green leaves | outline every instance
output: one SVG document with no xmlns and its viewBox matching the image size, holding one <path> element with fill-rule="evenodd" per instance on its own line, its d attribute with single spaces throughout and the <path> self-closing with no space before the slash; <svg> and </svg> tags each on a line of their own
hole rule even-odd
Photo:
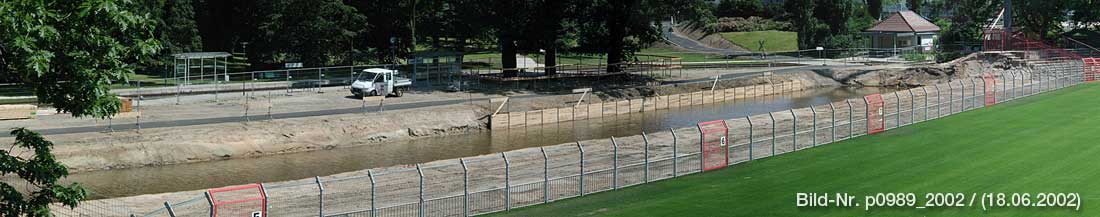
<svg viewBox="0 0 1100 217">
<path fill-rule="evenodd" d="M 76 4 L 30 1 L 16 1 L 4 2 L 0 10 L 13 15 L 0 20 L 0 26 L 7 28 L 4 33 L 0 33 L 0 41 L 9 53 L 4 54 L 7 63 L 4 67 L 20 74 L 22 81 L 33 87 L 41 100 L 52 105 L 62 112 L 68 112 L 77 117 L 89 116 L 97 118 L 106 118 L 118 112 L 118 101 L 109 91 L 108 85 L 114 80 L 125 80 L 128 74 L 133 72 L 132 63 L 157 52 L 161 47 L 153 37 L 152 20 L 125 9 L 134 5 L 128 0 L 87 0 Z"/>
<path fill-rule="evenodd" d="M 0 2 L 0 42 L 0 69 L 13 72 L 24 83 L 33 88 L 40 101 L 51 104 L 60 111 L 68 112 L 77 117 L 88 116 L 99 118 L 106 118 L 118 113 L 121 104 L 119 99 L 108 91 L 111 81 L 124 80 L 133 70 L 133 64 L 160 50 L 159 42 L 152 37 L 152 22 L 145 16 L 140 16 L 129 11 L 134 5 L 129 0 L 87 0 L 76 2 L 14 0 Z M 26 196 L 15 189 L 14 183 L 0 183 L 0 216 L 50 216 L 49 203 L 58 202 L 74 208 L 88 193 L 76 183 L 64 187 L 57 182 L 68 175 L 68 169 L 50 153 L 53 144 L 37 133 L 23 128 L 17 128 L 10 132 L 16 138 L 10 149 L 0 151 L 0 175 L 16 175 L 27 183 L 30 192 Z M 20 150 L 19 154 L 9 153 L 13 150 Z"/>
<path fill-rule="evenodd" d="M 24 128 L 12 129 L 11 134 L 15 136 L 15 141 L 12 145 L 13 149 L 32 151 L 33 155 L 29 158 L 25 158 L 21 155 L 13 155 L 6 150 L 0 150 L 0 175 L 7 175 L 14 174 L 26 181 L 33 191 L 26 197 L 8 183 L 0 183 L 0 207 L 4 207 L 0 212 L 4 216 L 19 216 L 23 215 L 36 216 L 49 216 L 49 204 L 56 201 L 70 207 L 76 207 L 78 202 L 86 197 L 87 193 L 80 185 L 74 183 L 67 186 L 58 185 L 58 181 L 68 175 L 68 171 L 66 167 L 57 161 L 50 151 L 53 144 L 37 133 Z"/>
</svg>

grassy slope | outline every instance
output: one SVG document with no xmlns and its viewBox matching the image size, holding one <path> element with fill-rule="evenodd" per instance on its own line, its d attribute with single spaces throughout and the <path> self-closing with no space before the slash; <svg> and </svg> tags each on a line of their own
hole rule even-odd
<svg viewBox="0 0 1100 217">
<path fill-rule="evenodd" d="M 736 32 L 728 32 L 720 33 L 722 37 L 729 41 L 752 51 L 760 51 L 759 40 L 765 40 L 765 50 L 769 52 L 788 51 L 798 50 L 797 43 L 798 36 L 796 32 L 774 31 Z"/>
<path fill-rule="evenodd" d="M 889 131 L 878 135 L 868 136 L 740 165 L 726 169 L 543 205 L 500 214 L 504 216 L 587 216 L 591 215 L 622 216 L 863 216 L 1093 216 L 1100 215 L 1100 209 L 1093 208 L 1100 200 L 1100 164 L 1096 160 L 1100 153 L 1100 134 L 1095 133 L 1100 125 L 1096 112 L 1100 102 L 1093 96 L 1100 95 L 1100 84 L 1080 86 L 1040 96 L 1023 99 Z M 880 192 L 915 192 L 922 204 L 925 192 L 960 192 L 968 194 L 978 192 L 1028 192 L 1079 192 L 1083 199 L 1080 213 L 1064 208 L 1003 208 L 984 212 L 978 207 L 931 208 L 918 210 L 909 208 L 882 208 L 865 212 L 862 208 L 796 208 L 794 198 L 795 192 L 845 192 L 858 195 L 857 202 L 862 202 L 862 196 Z"/>
</svg>

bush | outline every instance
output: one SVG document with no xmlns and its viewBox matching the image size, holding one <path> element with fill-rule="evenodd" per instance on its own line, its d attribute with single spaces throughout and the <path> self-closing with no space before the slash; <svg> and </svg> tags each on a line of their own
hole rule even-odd
<svg viewBox="0 0 1100 217">
<path fill-rule="evenodd" d="M 902 58 L 907 61 L 926 61 L 930 59 L 933 59 L 929 57 L 935 57 L 934 54 L 913 53 L 907 53 L 902 55 Z"/>
<path fill-rule="evenodd" d="M 720 32 L 739 32 L 762 31 L 774 30 L 781 31 L 790 31 L 791 27 L 791 23 L 771 20 L 753 16 L 755 17 L 742 18 L 738 17 L 724 17 L 719 19 L 718 26 Z"/>
</svg>

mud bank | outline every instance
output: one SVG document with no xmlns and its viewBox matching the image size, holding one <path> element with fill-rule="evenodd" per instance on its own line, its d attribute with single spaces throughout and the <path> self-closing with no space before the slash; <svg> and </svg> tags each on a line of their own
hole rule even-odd
<svg viewBox="0 0 1100 217">
<path fill-rule="evenodd" d="M 511 99 L 500 112 L 521 112 L 554 108 L 570 107 L 577 105 L 578 101 L 583 98 L 583 103 L 599 103 L 646 98 L 644 97 L 664 96 L 689 93 L 702 91 L 714 89 L 718 90 L 757 85 L 764 85 L 797 82 L 808 88 L 839 86 L 843 85 L 828 77 L 809 71 L 789 73 L 761 76 L 754 76 L 741 78 L 722 80 L 716 83 L 710 82 L 705 82 L 651 86 L 641 86 L 607 89 L 598 89 L 591 93 L 586 94 L 578 93 L 568 93 L 549 96 L 536 97 L 521 99 Z"/>
<path fill-rule="evenodd" d="M 1011 58 L 998 54 L 986 54 L 984 55 L 972 55 L 945 63 L 929 65 L 895 65 L 840 69 L 834 70 L 830 69 L 814 70 L 815 73 L 832 79 L 845 85 L 852 86 L 893 87 L 912 87 L 927 86 L 942 83 L 954 79 L 976 77 L 986 73 L 1000 74 L 1011 68 L 1022 67 Z"/>
<path fill-rule="evenodd" d="M 147 129 L 136 131 L 69 134 L 46 136 L 56 144 L 54 152 L 57 158 L 74 172 L 175 164 L 251 157 L 376 144 L 387 142 L 437 136 L 460 134 L 483 130 L 487 126 L 484 119 L 486 111 L 479 107 L 467 105 L 455 105 L 412 110 L 390 111 L 380 113 L 336 115 L 330 116 L 216 124 L 180 127 Z"/>
</svg>

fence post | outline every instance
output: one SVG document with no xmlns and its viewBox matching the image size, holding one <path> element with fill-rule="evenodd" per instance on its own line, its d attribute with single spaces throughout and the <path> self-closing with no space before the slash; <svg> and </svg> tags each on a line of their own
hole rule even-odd
<svg viewBox="0 0 1100 217">
<path fill-rule="evenodd" d="M 614 190 L 618 190 L 618 174 L 619 170 L 618 163 L 618 146 L 614 136 L 611 137 L 611 141 L 613 148 L 613 167 L 612 186 Z"/>
<path fill-rule="evenodd" d="M 1015 99 L 1016 83 L 1015 71 L 1011 71 L 1008 73 L 1011 77 L 1012 85 L 1012 91 L 1011 96 L 1007 89 L 1008 88 L 1006 87 L 1005 94 L 1006 101 L 1009 100 Z M 1006 84 L 1005 86 L 1008 86 L 1007 85 L 1007 82 L 1005 82 Z"/>
<path fill-rule="evenodd" d="M 897 91 L 894 91 L 893 94 L 895 95 L 896 109 L 897 110 L 895 115 L 896 117 L 895 128 L 898 128 L 902 126 L 901 121 L 901 115 L 902 113 L 900 105 L 900 97 Z"/>
<path fill-rule="evenodd" d="M 642 134 L 644 145 L 644 151 L 643 149 L 644 157 L 644 166 L 643 179 L 644 183 L 648 183 L 649 181 L 649 172 L 650 168 L 649 157 L 649 141 L 647 136 L 645 132 L 643 130 Z"/>
<path fill-rule="evenodd" d="M 505 192 L 504 196 L 505 202 L 505 206 L 506 210 L 510 210 L 511 209 L 510 192 L 510 162 L 506 155 L 506 152 L 502 152 L 501 155 L 505 163 Z"/>
<path fill-rule="evenodd" d="M 812 133 L 811 139 L 811 143 L 813 147 L 817 146 L 816 136 L 817 138 L 817 119 L 816 110 L 812 104 L 810 107 L 812 114 L 812 129 L 811 133 Z"/>
<path fill-rule="evenodd" d="M 325 190 L 323 185 L 320 180 L 319 176 L 315 176 L 315 183 L 317 184 L 319 191 L 318 197 L 319 199 L 319 207 L 318 209 L 319 217 L 324 217 L 324 202 L 323 195 Z"/>
<path fill-rule="evenodd" d="M 870 118 L 870 106 L 869 102 L 865 96 L 863 99 L 865 107 L 865 119 L 866 125 L 865 130 L 867 130 L 867 134 L 870 134 L 871 125 Z M 882 125 L 885 126 L 886 111 L 885 110 L 885 103 L 883 103 L 882 115 Z"/>
<path fill-rule="evenodd" d="M 673 140 L 672 144 L 673 150 L 672 156 L 673 164 L 673 169 L 672 173 L 673 177 L 677 177 L 678 173 L 678 143 L 678 139 L 676 133 L 674 129 L 670 128 L 670 131 L 672 135 Z"/>
<path fill-rule="evenodd" d="M 933 88 L 934 86 L 937 95 L 936 97 L 937 101 L 936 106 L 937 104 L 937 110 L 936 108 L 937 114 L 936 118 L 942 117 L 942 98 L 941 100 L 942 93 L 939 87 L 939 85 L 934 85 Z"/>
<path fill-rule="evenodd" d="M 789 111 L 792 116 L 792 135 L 791 133 L 792 139 L 792 147 L 791 151 L 795 151 L 798 150 L 797 141 L 797 132 L 798 134 L 797 127 L 798 121 L 797 116 L 793 111 L 793 109 L 789 109 Z"/>
<path fill-rule="evenodd" d="M 1001 80 L 1000 84 L 1001 88 L 1000 92 L 1002 96 L 1000 101 L 1007 101 L 1008 97 L 1007 89 L 1008 91 L 1007 82 L 1008 82 L 1007 78 L 1003 72 L 998 74 Z M 996 83 L 994 87 L 995 89 L 996 87 Z"/>
<path fill-rule="evenodd" d="M 910 122 L 907 123 L 909 124 L 913 124 L 915 120 L 915 96 L 912 91 L 912 89 L 908 89 L 908 91 L 910 98 Z"/>
<path fill-rule="evenodd" d="M 830 102 L 829 105 L 831 113 L 830 116 L 830 121 L 831 125 L 830 130 L 831 132 L 831 136 L 829 141 L 830 143 L 835 142 L 836 138 L 836 116 L 835 118 L 836 112 L 834 104 L 834 103 Z"/>
<path fill-rule="evenodd" d="M 703 172 L 706 167 L 705 164 L 705 152 L 703 142 L 704 144 L 704 135 L 703 130 L 702 128 L 697 126 L 697 129 L 699 133 L 700 131 L 699 144 L 699 158 L 698 156 L 699 162 L 699 173 Z"/>
<path fill-rule="evenodd" d="M 771 120 L 771 144 L 772 142 L 771 149 L 771 156 L 775 156 L 776 154 L 776 122 L 774 118 L 773 112 L 769 112 L 769 117 Z"/>
<path fill-rule="evenodd" d="M 368 169 L 367 171 L 368 177 L 369 182 L 370 180 L 370 201 L 371 211 L 370 209 L 371 216 L 377 216 L 376 211 L 377 211 L 376 200 L 376 180 L 372 171 L 372 170 Z"/>
<path fill-rule="evenodd" d="M 219 85 L 221 82 L 216 72 L 216 66 L 215 67 L 215 72 L 213 78 L 214 78 L 215 88 L 215 92 L 214 96 L 215 100 L 214 99 L 215 103 L 219 102 Z M 203 68 L 205 68 L 205 65 L 203 65 Z M 216 65 L 216 61 L 215 60 L 215 65 Z"/>
<path fill-rule="evenodd" d="M 749 149 L 749 161 L 750 161 L 754 160 L 753 155 L 754 138 L 753 133 L 753 124 L 751 120 L 750 116 L 744 116 L 747 121 L 749 125 L 749 143 L 748 141 Z"/>
<path fill-rule="evenodd" d="M 469 184 L 468 167 L 465 162 L 465 158 L 460 158 L 460 164 L 463 170 L 463 216 L 470 216 L 469 209 Z M 373 210 L 373 205 L 372 208 Z"/>
<path fill-rule="evenodd" d="M 170 217 L 176 217 L 175 213 L 173 208 L 169 202 L 165 201 L 163 204 L 167 211 Z"/>
<path fill-rule="evenodd" d="M 543 188 L 544 198 L 543 203 L 548 203 L 550 198 L 549 195 L 549 186 L 548 181 L 549 183 L 548 174 L 548 157 L 543 147 L 539 148 L 541 154 L 542 154 L 544 161 L 544 177 Z"/>
<path fill-rule="evenodd" d="M 143 100 L 143 93 L 141 83 L 141 81 L 137 81 L 138 92 L 137 103 L 135 110 L 137 111 L 136 122 L 137 131 L 140 132 L 141 128 L 141 115 L 142 117 L 141 103 Z"/>
<path fill-rule="evenodd" d="M 580 167 L 579 182 L 579 192 L 580 197 L 585 195 L 584 186 L 584 178 L 585 174 L 584 163 L 584 151 L 583 146 L 580 142 L 576 142 L 576 145 L 580 153 L 579 162 Z"/>
<path fill-rule="evenodd" d="M 950 115 L 950 113 L 955 113 L 955 86 L 951 83 L 947 83 L 948 90 L 947 90 L 950 95 L 950 102 L 952 102 L 952 106 L 951 106 L 947 108 L 951 108 L 947 110 L 948 115 Z M 963 100 L 960 99 L 964 97 L 959 97 L 959 110 L 963 110 Z M 966 96 L 966 89 L 964 89 L 963 92 L 963 96 Z M 963 83 L 959 83 L 959 86 L 963 86 Z"/>
<path fill-rule="evenodd" d="M 179 95 L 180 91 L 183 91 L 184 85 L 183 83 L 179 83 L 179 76 L 176 76 L 176 105 L 179 105 Z"/>
<path fill-rule="evenodd" d="M 416 169 L 418 174 L 419 182 L 419 189 L 418 187 L 419 192 L 418 196 L 419 200 L 418 205 L 418 215 L 419 217 L 423 217 L 424 215 L 424 176 L 421 167 L 420 163 L 416 164 Z"/>
<path fill-rule="evenodd" d="M 213 216 L 212 217 L 215 215 L 215 206 L 209 191 L 204 192 L 204 194 L 206 198 L 208 203 L 209 209 L 209 216 Z M 265 213 L 263 214 L 266 216 L 269 214 Z M 265 205 L 266 203 L 266 196 L 265 198 Z"/>
<path fill-rule="evenodd" d="M 845 139 L 849 139 L 854 136 L 854 109 L 851 103 L 851 100 L 846 99 L 845 102 L 847 103 L 849 111 L 848 113 L 849 115 L 849 134 L 847 138 Z"/>
<path fill-rule="evenodd" d="M 925 86 L 921 88 L 923 89 L 922 90 L 924 98 L 924 117 L 922 122 L 925 121 L 927 121 L 929 116 L 929 109 L 928 94 L 927 87 Z"/>
<path fill-rule="evenodd" d="M 978 88 L 978 86 L 975 80 L 976 79 L 971 78 L 969 79 L 968 79 L 972 85 L 972 94 L 974 95 L 971 99 L 971 104 L 972 108 L 976 108 L 980 106 L 984 105 L 984 103 L 980 101 L 977 94 Z M 985 85 L 982 85 L 982 86 L 984 90 Z M 984 97 L 985 93 L 983 93 Z"/>
</svg>

